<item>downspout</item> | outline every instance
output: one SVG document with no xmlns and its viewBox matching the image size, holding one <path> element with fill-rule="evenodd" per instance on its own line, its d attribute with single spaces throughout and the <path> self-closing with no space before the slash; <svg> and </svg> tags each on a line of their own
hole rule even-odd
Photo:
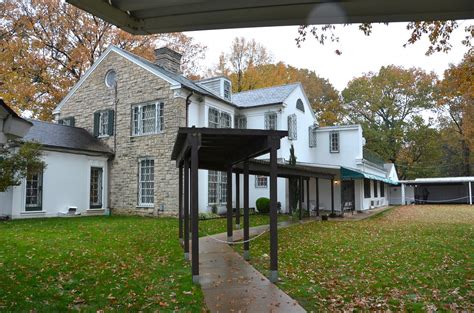
<svg viewBox="0 0 474 313">
<path fill-rule="evenodd" d="M 119 82 L 115 81 L 114 88 L 114 96 L 113 100 L 114 110 L 114 134 L 113 132 L 114 139 L 113 150 L 114 154 L 111 159 L 115 158 L 115 156 L 117 145 L 117 115 L 118 101 L 119 103 L 118 96 L 118 83 Z M 111 201 L 110 203 L 111 197 L 111 161 L 112 160 L 108 159 L 107 166 L 108 171 L 107 172 L 107 203 L 109 208 L 108 210 L 108 214 L 110 217 L 111 213 Z"/>
<path fill-rule="evenodd" d="M 194 93 L 194 91 L 193 91 L 187 96 L 186 101 L 186 110 L 185 123 L 185 127 L 188 127 L 188 118 L 189 110 L 189 106 L 191 103 L 190 97 L 191 99 L 191 97 Z"/>
</svg>

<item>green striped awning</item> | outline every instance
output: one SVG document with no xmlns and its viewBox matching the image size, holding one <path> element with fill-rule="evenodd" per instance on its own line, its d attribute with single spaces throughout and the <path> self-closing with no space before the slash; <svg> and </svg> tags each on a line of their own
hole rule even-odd
<svg viewBox="0 0 474 313">
<path fill-rule="evenodd" d="M 396 185 L 399 183 L 396 181 L 392 180 L 388 178 L 373 174 L 367 173 L 362 171 L 341 167 L 341 178 L 342 180 L 353 179 L 361 179 L 365 178 L 373 180 L 376 180 L 384 182 L 388 184 Z"/>
</svg>

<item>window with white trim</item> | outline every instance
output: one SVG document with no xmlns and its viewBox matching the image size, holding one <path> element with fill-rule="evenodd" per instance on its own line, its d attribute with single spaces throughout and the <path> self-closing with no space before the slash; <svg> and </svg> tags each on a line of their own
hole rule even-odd
<svg viewBox="0 0 474 313">
<path fill-rule="evenodd" d="M 224 80 L 223 84 L 224 94 L 224 98 L 230 101 L 231 101 L 231 83 L 229 81 L 225 80 Z"/>
<path fill-rule="evenodd" d="M 208 127 L 211 128 L 219 128 L 220 126 L 219 120 L 220 114 L 219 110 L 218 110 L 214 108 L 210 107 L 208 111 Z"/>
<path fill-rule="evenodd" d="M 208 114 L 208 127 L 211 128 L 232 128 L 232 118 L 230 114 L 225 112 L 221 112 L 221 111 L 215 108 L 211 107 L 209 107 Z"/>
<path fill-rule="evenodd" d="M 154 159 L 143 159 L 139 161 L 139 171 L 138 194 L 138 206 L 154 206 Z"/>
<path fill-rule="evenodd" d="M 340 145 L 339 144 L 339 132 L 330 132 L 329 135 L 330 153 L 338 153 Z"/>
<path fill-rule="evenodd" d="M 288 116 L 288 139 L 292 140 L 296 140 L 297 138 L 297 118 L 296 114 L 293 114 Z"/>
<path fill-rule="evenodd" d="M 220 119 L 219 124 L 220 122 L 220 128 L 232 128 L 231 121 L 232 119 L 230 114 L 223 112 L 221 112 L 220 115 Z"/>
<path fill-rule="evenodd" d="M 247 117 L 242 115 L 238 116 L 235 116 L 235 125 L 234 127 L 238 129 L 247 129 Z"/>
<path fill-rule="evenodd" d="M 265 129 L 270 130 L 276 130 L 277 128 L 277 113 L 275 112 L 266 112 L 265 115 Z"/>
<path fill-rule="evenodd" d="M 222 205 L 226 204 L 227 200 L 227 176 L 226 172 L 222 172 L 209 170 L 208 173 L 208 205 Z"/>
<path fill-rule="evenodd" d="M 99 115 L 99 123 L 98 136 L 101 137 L 108 136 L 109 126 L 109 111 L 102 111 L 98 113 Z"/>
<path fill-rule="evenodd" d="M 163 131 L 164 121 L 164 103 L 160 102 L 153 103 L 139 104 L 132 107 L 132 135 L 136 136 L 141 135 L 155 134 Z"/>
<path fill-rule="evenodd" d="M 314 126 L 310 126 L 308 130 L 309 134 L 309 147 L 312 148 L 317 146 L 317 126 L 313 125 Z"/>
<path fill-rule="evenodd" d="M 226 172 L 208 170 L 208 205 L 222 205 L 226 204 L 227 200 L 227 176 Z M 208 128 L 231 128 L 232 124 L 232 118 L 230 114 L 225 112 L 222 112 L 215 108 L 209 106 L 208 115 Z"/>
<path fill-rule="evenodd" d="M 267 176 L 255 176 L 255 187 L 258 188 L 267 188 L 268 186 L 268 181 Z"/>
</svg>

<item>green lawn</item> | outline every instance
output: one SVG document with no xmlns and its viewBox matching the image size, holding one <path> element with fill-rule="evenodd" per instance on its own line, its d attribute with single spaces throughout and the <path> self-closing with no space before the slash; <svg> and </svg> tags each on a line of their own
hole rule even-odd
<svg viewBox="0 0 474 313">
<path fill-rule="evenodd" d="M 357 222 L 318 222 L 293 226 L 279 231 L 279 261 L 281 282 L 279 286 L 309 311 L 387 310 L 424 311 L 437 309 L 443 311 L 474 310 L 474 208 L 467 206 L 407 206 L 394 209 L 371 219 Z M 269 250 L 268 233 L 251 243 L 252 264 L 265 273 L 269 262 L 268 257 Z"/>
<path fill-rule="evenodd" d="M 195 312 L 203 309 L 203 297 L 201 289 L 192 284 L 190 264 L 183 260 L 183 251 L 178 242 L 178 219 L 166 218 L 155 219 L 149 218 L 112 216 L 114 217 L 101 217 L 61 218 L 20 220 L 0 223 L 0 311 L 57 311 L 76 310 L 95 311 L 100 310 L 113 311 L 120 310 L 171 311 L 178 310 Z M 200 221 L 200 235 L 226 232 L 226 219 Z M 252 215 L 250 219 L 251 227 L 268 223 L 268 216 L 260 215 Z M 280 220 L 287 219 L 281 215 Z"/>
<path fill-rule="evenodd" d="M 177 220 L 164 218 L 160 219 L 133 217 L 85 217 L 81 218 L 62 218 L 0 222 L 0 311 L 47 311 L 60 312 L 68 310 L 104 311 L 171 311 L 178 309 L 185 311 L 199 312 L 203 306 L 203 298 L 201 289 L 192 284 L 190 265 L 184 261 L 182 250 L 177 239 Z"/>
</svg>

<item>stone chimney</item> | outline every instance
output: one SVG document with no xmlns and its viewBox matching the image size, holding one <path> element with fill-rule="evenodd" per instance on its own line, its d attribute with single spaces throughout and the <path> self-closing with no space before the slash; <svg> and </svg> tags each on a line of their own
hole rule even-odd
<svg viewBox="0 0 474 313">
<path fill-rule="evenodd" d="M 154 50 L 155 54 L 155 64 L 173 73 L 178 74 L 181 72 L 180 68 L 182 55 L 179 53 L 167 47 L 162 47 Z"/>
</svg>

